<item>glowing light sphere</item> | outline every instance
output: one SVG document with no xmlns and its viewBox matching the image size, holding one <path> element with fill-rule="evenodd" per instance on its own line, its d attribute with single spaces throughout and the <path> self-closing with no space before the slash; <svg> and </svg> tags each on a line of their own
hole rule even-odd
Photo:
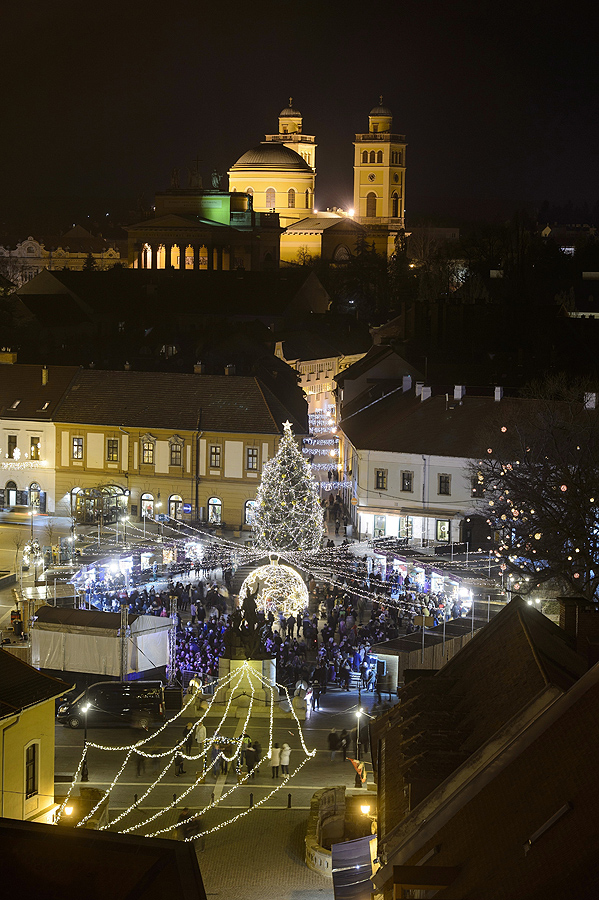
<svg viewBox="0 0 599 900">
<path fill-rule="evenodd" d="M 289 566 L 279 563 L 277 556 L 272 555 L 268 565 L 260 566 L 248 575 L 241 586 L 239 594 L 240 602 L 244 599 L 247 589 L 253 594 L 258 587 L 256 602 L 258 610 L 262 610 L 266 613 L 271 612 L 275 614 L 282 612 L 285 616 L 294 615 L 304 610 L 308 605 L 309 598 L 306 586 L 299 573 Z"/>
</svg>

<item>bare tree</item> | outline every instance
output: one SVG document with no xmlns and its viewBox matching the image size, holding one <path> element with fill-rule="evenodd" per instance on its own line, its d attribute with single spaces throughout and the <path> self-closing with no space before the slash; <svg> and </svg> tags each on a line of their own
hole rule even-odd
<svg viewBox="0 0 599 900">
<path fill-rule="evenodd" d="M 509 571 L 518 577 L 516 589 L 524 593 L 547 581 L 570 594 L 586 597 L 590 601 L 599 602 L 599 410 L 594 407 L 597 394 L 583 391 L 583 384 L 570 385 L 563 376 L 534 388 L 535 398 L 501 402 L 488 433 L 487 456 L 472 467 L 473 485 L 481 493 L 488 522 L 501 535 L 498 551 Z"/>
<path fill-rule="evenodd" d="M 13 540 L 13 544 L 15 548 L 15 572 L 19 571 L 18 570 L 19 556 L 26 542 L 25 539 L 25 535 L 20 531 L 15 534 Z"/>
</svg>

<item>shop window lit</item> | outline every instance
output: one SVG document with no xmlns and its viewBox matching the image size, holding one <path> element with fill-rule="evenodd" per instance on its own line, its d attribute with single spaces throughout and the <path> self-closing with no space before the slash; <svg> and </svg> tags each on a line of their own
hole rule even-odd
<svg viewBox="0 0 599 900">
<path fill-rule="evenodd" d="M 37 462 L 40 458 L 40 453 L 41 445 L 39 437 L 30 437 L 30 459 Z"/>
<path fill-rule="evenodd" d="M 248 447 L 246 451 L 246 467 L 248 471 L 258 471 L 258 448 L 254 447 Z"/>
<path fill-rule="evenodd" d="M 210 445 L 210 468 L 221 468 L 221 445 Z"/>
<path fill-rule="evenodd" d="M 256 501 L 254 500 L 247 500 L 244 505 L 244 524 L 249 525 L 253 525 L 254 521 Z"/>
<path fill-rule="evenodd" d="M 386 515 L 374 515 L 374 537 L 384 537 L 386 533 Z"/>
<path fill-rule="evenodd" d="M 449 520 L 437 520 L 436 525 L 436 537 L 437 541 L 447 543 L 450 539 L 450 524 Z"/>
<path fill-rule="evenodd" d="M 119 442 L 117 437 L 116 439 L 107 439 L 107 461 L 112 462 L 118 462 L 118 446 Z"/>
<path fill-rule="evenodd" d="M 388 474 L 386 469 L 375 469 L 375 490 L 387 490 L 387 474 Z"/>
<path fill-rule="evenodd" d="M 208 500 L 207 509 L 208 507 L 208 522 L 211 524 L 221 524 L 222 520 L 222 503 L 220 499 L 216 497 L 213 497 Z"/>
<path fill-rule="evenodd" d="M 401 492 L 413 492 L 413 472 L 409 471 L 402 471 L 401 474 Z"/>
<path fill-rule="evenodd" d="M 83 437 L 74 437 L 72 440 L 72 458 L 75 460 L 83 460 Z"/>
<path fill-rule="evenodd" d="M 438 477 L 438 495 L 451 496 L 451 476 L 446 474 L 440 474 Z"/>
</svg>

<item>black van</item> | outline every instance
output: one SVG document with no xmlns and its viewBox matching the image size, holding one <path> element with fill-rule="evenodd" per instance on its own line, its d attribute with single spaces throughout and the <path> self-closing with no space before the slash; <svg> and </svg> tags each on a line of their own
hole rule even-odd
<svg viewBox="0 0 599 900">
<path fill-rule="evenodd" d="M 131 725 L 144 729 L 164 721 L 165 715 L 164 687 L 161 681 L 146 681 L 114 682 L 107 681 L 94 684 L 72 701 L 60 706 L 57 713 L 57 721 L 72 728 L 79 728 L 87 724 L 88 727 L 104 727 L 114 725 Z"/>
</svg>

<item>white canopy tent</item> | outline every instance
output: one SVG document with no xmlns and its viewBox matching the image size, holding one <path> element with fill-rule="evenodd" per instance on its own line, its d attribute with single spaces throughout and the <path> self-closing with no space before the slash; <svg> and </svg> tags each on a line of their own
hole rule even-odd
<svg viewBox="0 0 599 900">
<path fill-rule="evenodd" d="M 67 672 L 80 672 L 119 677 L 167 666 L 168 662 L 168 636 L 173 624 L 170 618 L 141 615 L 128 615 L 127 657 L 127 671 L 121 674 L 121 657 L 120 614 L 96 611 L 67 609 L 45 606 L 37 610 L 31 631 L 32 649 L 32 664 L 37 668 L 57 670 Z"/>
</svg>

